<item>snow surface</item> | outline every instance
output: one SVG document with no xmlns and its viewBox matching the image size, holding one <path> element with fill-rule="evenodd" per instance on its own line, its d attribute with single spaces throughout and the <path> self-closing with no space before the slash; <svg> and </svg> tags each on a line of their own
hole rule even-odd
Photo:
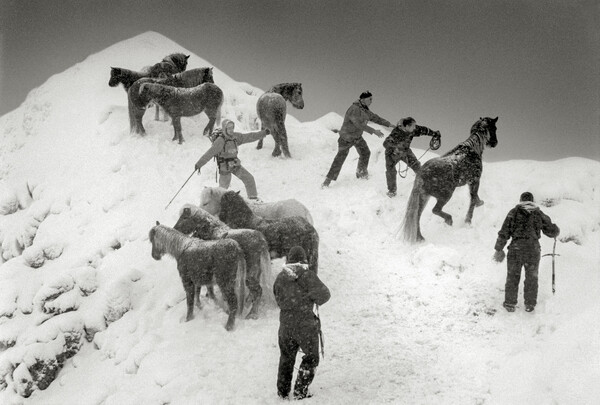
<svg viewBox="0 0 600 405">
<path fill-rule="evenodd" d="M 356 152 L 351 152 L 339 178 L 328 190 L 318 188 L 335 154 L 341 117 L 331 112 L 317 121 L 301 123 L 288 114 L 287 123 L 292 159 L 271 158 L 272 138 L 260 152 L 252 144 L 240 147 L 240 158 L 256 178 L 260 197 L 267 202 L 295 197 L 310 209 L 321 239 L 319 275 L 332 291 L 332 299 L 321 308 L 326 353 L 311 389 L 315 396 L 306 403 L 495 404 L 593 404 L 600 398 L 600 236 L 600 162 L 577 157 L 550 162 L 516 161 L 485 163 L 480 194 L 486 205 L 476 209 L 471 227 L 463 223 L 468 203 L 468 189 L 458 189 L 446 209 L 455 216 L 455 227 L 448 227 L 427 208 L 421 221 L 426 243 L 408 246 L 395 237 L 415 176 L 400 179 L 397 198 L 386 197 L 382 140 L 365 134 L 372 151 L 369 181 L 355 179 Z M 258 320 L 237 319 L 234 332 L 224 331 L 226 316 L 221 306 L 208 301 L 192 322 L 182 323 L 185 312 L 184 294 L 174 259 L 152 260 L 147 233 L 157 220 L 172 227 L 182 204 L 198 202 L 201 188 L 215 185 L 214 163 L 192 179 L 166 211 L 164 207 L 192 171 L 197 158 L 209 147 L 209 140 L 201 136 L 207 117 L 182 118 L 185 145 L 173 143 L 170 122 L 154 122 L 152 112 L 143 117 L 148 136 L 129 135 L 125 91 L 107 86 L 110 65 L 138 69 L 174 52 L 192 53 L 158 33 L 149 32 L 116 44 L 55 76 L 33 91 L 19 108 L 0 118 L 0 380 L 0 404 L 178 404 L 281 403 L 276 394 L 278 309 L 266 307 Z M 551 259 L 541 259 L 539 303 L 534 313 L 525 313 L 521 305 L 512 315 L 502 309 L 506 265 L 491 262 L 495 238 L 505 216 L 523 190 L 530 190 L 562 230 L 557 248 L 557 292 L 551 293 Z M 239 131 L 258 128 L 254 104 L 262 91 L 246 83 L 237 82 L 215 67 L 215 81 L 226 93 L 222 116 L 235 120 Z M 28 369 L 37 360 L 53 360 L 63 349 L 69 337 L 82 335 L 79 353 L 67 360 L 50 386 L 25 399 L 15 391 L 32 378 Z M 193 53 L 188 68 L 213 66 Z M 552 252 L 552 239 L 542 237 L 542 253 Z M 502 116 L 498 124 L 498 148 L 502 148 Z M 425 143 L 417 138 L 414 143 L 418 157 Z M 244 190 L 240 181 L 234 177 L 231 188 Z M 473 122 L 464 122 L 465 139 Z M 305 94 L 307 107 L 315 94 Z M 442 145 L 441 153 L 455 145 Z"/>
</svg>

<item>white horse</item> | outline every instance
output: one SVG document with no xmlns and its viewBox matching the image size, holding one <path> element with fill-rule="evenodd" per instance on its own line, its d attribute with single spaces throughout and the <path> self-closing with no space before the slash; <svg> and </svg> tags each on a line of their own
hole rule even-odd
<svg viewBox="0 0 600 405">
<path fill-rule="evenodd" d="M 304 218 L 313 226 L 313 219 L 308 209 L 301 203 L 294 199 L 288 199 L 274 202 L 258 202 L 251 200 L 245 200 L 255 215 L 259 216 L 265 219 L 279 219 L 296 216 Z M 201 193 L 200 207 L 211 214 L 217 216 L 219 215 L 221 208 L 221 197 L 229 190 L 219 187 L 205 187 Z"/>
</svg>

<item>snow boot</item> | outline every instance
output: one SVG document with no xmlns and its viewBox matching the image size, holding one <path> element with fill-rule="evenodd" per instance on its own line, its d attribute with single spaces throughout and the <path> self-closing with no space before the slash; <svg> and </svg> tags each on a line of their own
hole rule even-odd
<svg viewBox="0 0 600 405">
<path fill-rule="evenodd" d="M 515 310 L 515 305 L 509 304 L 504 303 L 503 305 L 505 309 L 509 312 L 514 312 Z"/>
<path fill-rule="evenodd" d="M 315 369 L 308 369 L 300 368 L 297 376 L 294 388 L 293 395 L 296 400 L 300 400 L 302 399 L 311 397 L 313 395 L 308 393 L 308 387 L 311 383 L 314 378 L 315 374 Z"/>
<path fill-rule="evenodd" d="M 392 198 L 396 196 L 397 195 L 395 191 L 388 191 L 386 195 L 390 198 Z"/>
<path fill-rule="evenodd" d="M 530 312 L 534 311 L 535 307 L 536 306 L 530 305 L 526 305 L 525 310 L 526 312 Z"/>
</svg>

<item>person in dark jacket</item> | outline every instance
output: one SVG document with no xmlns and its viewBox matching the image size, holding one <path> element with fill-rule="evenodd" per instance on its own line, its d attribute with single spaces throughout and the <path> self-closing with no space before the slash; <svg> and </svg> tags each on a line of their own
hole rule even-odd
<svg viewBox="0 0 600 405">
<path fill-rule="evenodd" d="M 296 355 L 300 348 L 304 354 L 299 369 L 294 388 L 293 394 L 295 399 L 302 399 L 308 397 L 308 387 L 314 378 L 316 369 L 319 363 L 319 349 L 320 321 L 313 311 L 314 305 L 321 305 L 327 302 L 331 296 L 329 290 L 322 282 L 315 273 L 308 269 L 306 254 L 303 248 L 295 245 L 288 253 L 286 263 L 274 283 L 273 290 L 277 304 L 280 308 L 280 324 L 278 336 L 280 355 L 277 384 L 277 391 L 280 398 L 288 398 L 290 392 Z"/>
<path fill-rule="evenodd" d="M 534 310 L 537 302 L 538 282 L 538 270 L 540 258 L 540 246 L 539 242 L 540 232 L 551 238 L 556 238 L 560 232 L 559 227 L 552 223 L 551 219 L 541 211 L 534 201 L 533 195 L 529 192 L 523 192 L 520 197 L 520 203 L 510 210 L 499 232 L 495 247 L 494 261 L 503 262 L 505 255 L 503 249 L 509 239 L 513 239 L 508 247 L 507 270 L 507 277 L 505 287 L 505 300 L 503 306 L 510 312 L 514 312 L 518 296 L 518 289 L 521 273 L 521 268 L 525 267 L 524 295 L 525 309 L 528 313 Z"/>
<path fill-rule="evenodd" d="M 223 188 L 228 189 L 231 182 L 232 174 L 236 175 L 245 185 L 247 195 L 249 199 L 258 199 L 256 184 L 253 176 L 241 164 L 238 154 L 238 145 L 255 141 L 263 138 L 270 133 L 268 129 L 262 131 L 246 133 L 235 132 L 235 123 L 225 118 L 222 122 L 221 130 L 218 129 L 211 134 L 213 144 L 198 161 L 195 165 L 195 169 L 200 173 L 201 168 L 214 157 L 216 157 L 219 173 L 219 186 Z"/>
<path fill-rule="evenodd" d="M 417 125 L 415 119 L 410 116 L 399 121 L 397 126 L 393 130 L 389 136 L 384 140 L 386 168 L 386 178 L 388 190 L 387 195 L 391 198 L 396 196 L 397 189 L 396 176 L 397 172 L 396 167 L 399 161 L 402 161 L 417 174 L 422 166 L 410 148 L 411 143 L 413 138 L 425 135 L 433 137 L 435 136 L 440 137 L 441 135 L 439 131 L 434 131 L 429 128 Z"/>
<path fill-rule="evenodd" d="M 322 187 L 329 187 L 332 180 L 336 181 L 351 147 L 355 147 L 359 155 L 359 159 L 356 174 L 357 178 L 368 179 L 368 165 L 370 157 L 370 150 L 366 142 L 362 136 L 363 132 L 374 134 L 381 138 L 384 136 L 382 132 L 367 125 L 367 122 L 371 121 L 390 128 L 394 126 L 390 122 L 380 117 L 369 109 L 372 102 L 372 94 L 367 91 L 361 94 L 358 100 L 353 103 L 346 112 L 342 126 L 339 132 L 338 147 L 338 151 L 333 161 Z"/>
</svg>

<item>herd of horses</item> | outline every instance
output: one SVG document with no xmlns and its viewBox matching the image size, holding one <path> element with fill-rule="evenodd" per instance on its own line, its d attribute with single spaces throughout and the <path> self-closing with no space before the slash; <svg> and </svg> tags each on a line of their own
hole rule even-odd
<svg viewBox="0 0 600 405">
<path fill-rule="evenodd" d="M 194 303 L 201 309 L 200 294 L 201 285 L 207 286 L 209 296 L 214 298 L 212 284 L 216 283 L 228 307 L 227 330 L 233 330 L 236 314 L 243 314 L 246 300 L 252 305 L 246 317 L 256 319 L 263 294 L 261 282 L 265 274 L 270 274 L 271 259 L 285 256 L 291 247 L 301 246 L 306 250 L 309 267 L 314 272 L 318 271 L 319 237 L 308 209 L 296 200 L 292 199 L 270 203 L 248 202 L 237 193 L 219 188 L 205 188 L 202 193 L 200 206 L 186 205 L 181 208 L 179 219 L 172 229 L 159 223 L 150 230 L 149 237 L 152 247 L 152 257 L 158 261 L 165 253 L 175 258 L 186 295 L 187 310 L 186 321 L 192 320 Z M 174 129 L 174 140 L 183 143 L 181 118 L 205 113 L 210 118 L 203 134 L 210 134 L 219 119 L 224 93 L 214 82 L 211 68 L 200 68 L 186 71 L 188 55 L 178 53 L 167 56 L 160 62 L 139 72 L 111 66 L 110 87 L 122 84 L 127 92 L 131 133 L 146 134 L 141 120 L 148 106 L 153 103 L 163 108 L 171 118 Z M 435 197 L 438 201 L 431 212 L 443 218 L 446 224 L 453 225 L 452 216 L 442 210 L 458 186 L 469 185 L 470 203 L 464 222 L 471 223 L 474 208 L 484 204 L 478 194 L 480 177 L 482 173 L 482 155 L 485 148 L 497 146 L 496 124 L 499 118 L 482 117 L 473 124 L 468 138 L 445 154 L 424 163 L 414 182 L 401 228 L 403 240 L 413 243 L 424 240 L 420 228 L 420 217 L 430 197 Z M 296 108 L 302 109 L 304 105 L 301 83 L 284 83 L 274 86 L 258 98 L 256 106 L 262 129 L 269 129 L 275 140 L 275 148 L 271 155 L 290 157 L 285 124 L 287 100 Z M 262 148 L 262 139 L 256 148 Z"/>
</svg>

